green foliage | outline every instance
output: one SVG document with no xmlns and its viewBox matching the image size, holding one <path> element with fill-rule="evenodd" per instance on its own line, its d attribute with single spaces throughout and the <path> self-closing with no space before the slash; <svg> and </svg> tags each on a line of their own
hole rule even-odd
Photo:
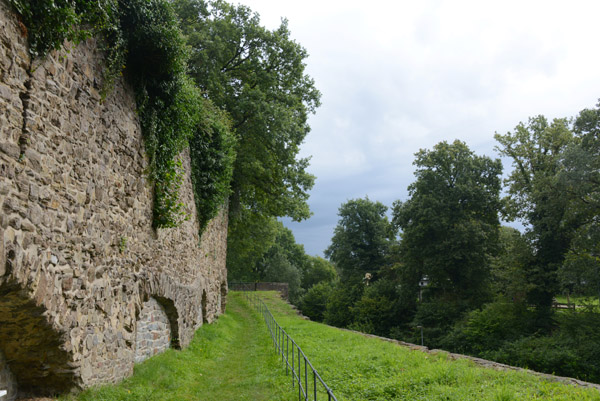
<svg viewBox="0 0 600 401">
<path fill-rule="evenodd" d="M 228 279 L 235 281 L 254 281 L 259 279 L 261 272 L 257 270 L 259 267 L 257 263 L 274 244 L 277 232 L 277 221 L 273 218 L 251 213 L 244 217 L 244 224 L 240 224 L 230 221 L 227 242 L 227 261 Z"/>
<path fill-rule="evenodd" d="M 387 207 L 379 202 L 374 202 L 367 198 L 363 199 L 349 200 L 341 206 L 338 213 L 340 219 L 335 229 L 331 244 L 324 253 L 334 264 L 339 273 L 342 280 L 362 280 L 366 274 L 376 275 L 380 268 L 386 264 L 386 259 L 391 245 L 392 233 L 391 227 L 386 215 Z"/>
<path fill-rule="evenodd" d="M 387 278 L 380 278 L 380 279 L 366 286 L 361 297 L 352 308 L 354 315 L 354 321 L 350 327 L 365 332 L 382 336 L 389 337 L 394 327 L 397 331 L 397 327 L 406 316 L 402 316 L 402 311 L 401 299 L 397 293 L 397 283 Z"/>
<path fill-rule="evenodd" d="M 44 57 L 49 51 L 60 49 L 66 39 L 76 44 L 114 25 L 116 21 L 117 0 L 100 0 L 96 1 L 78 0 L 8 0 L 18 12 L 27 28 L 27 33 L 30 46 L 30 54 L 34 57 Z"/>
<path fill-rule="evenodd" d="M 491 259 L 491 271 L 492 289 L 494 293 L 502 296 L 515 302 L 524 302 L 528 289 L 525 273 L 525 269 L 531 262 L 533 255 L 530 245 L 522 234 L 517 230 L 511 227 L 501 226 L 499 234 L 499 253 Z"/>
<path fill-rule="evenodd" d="M 288 284 L 288 297 L 290 302 L 297 304 L 302 294 L 301 283 L 301 274 L 298 268 L 290 262 L 285 250 L 277 243 L 274 247 L 270 248 L 263 258 L 259 263 L 261 265 L 262 275 L 261 281 L 274 282 L 283 282 Z"/>
<path fill-rule="evenodd" d="M 273 293 L 262 294 L 276 319 L 301 347 L 326 383 L 332 388 L 338 400 L 384 400 L 388 401 L 411 400 L 428 400 L 495 401 L 503 399 L 518 400 L 571 401 L 596 400 L 600 398 L 596 389 L 587 389 L 569 384 L 552 382 L 525 372 L 503 371 L 482 367 L 465 360 L 454 360 L 442 352 L 434 354 L 411 350 L 407 347 L 345 331 L 299 318 L 291 308 Z"/>
<path fill-rule="evenodd" d="M 528 124 L 519 123 L 515 130 L 504 135 L 496 134 L 495 138 L 500 144 L 497 148 L 501 155 L 512 158 L 514 169 L 507 181 L 509 185 L 509 196 L 505 199 L 506 205 L 505 211 L 508 217 L 524 219 L 529 225 L 527 234 L 535 249 L 533 260 L 526 268 L 528 287 L 528 301 L 538 306 L 541 315 L 550 316 L 547 312 L 551 305 L 553 296 L 559 292 L 557 271 L 563 262 L 575 230 L 579 224 L 575 219 L 571 219 L 568 213 L 572 195 L 560 185 L 561 159 L 563 152 L 574 141 L 568 121 L 564 119 L 556 119 L 550 124 L 543 115 L 528 119 Z M 546 317 L 545 322 L 547 327 L 550 321 Z"/>
<path fill-rule="evenodd" d="M 308 317 L 312 320 L 322 322 L 324 319 L 324 315 L 330 295 L 333 289 L 331 283 L 323 281 L 311 286 L 303 296 L 299 304 L 302 314 Z"/>
<path fill-rule="evenodd" d="M 292 40 L 285 20 L 277 30 L 270 31 L 261 26 L 259 17 L 246 6 L 229 4 L 223 1 L 177 0 L 173 3 L 182 22 L 182 28 L 192 49 L 189 65 L 191 75 L 199 86 L 216 105 L 229 113 L 238 138 L 230 204 L 232 219 L 241 219 L 248 216 L 242 209 L 267 216 L 281 216 L 288 215 L 297 220 L 307 218 L 310 214 L 306 201 L 308 197 L 307 191 L 313 186 L 314 177 L 305 171 L 309 160 L 297 158 L 299 147 L 309 130 L 306 117 L 319 105 L 320 95 L 311 79 L 304 72 L 307 53 L 301 46 Z"/>
<path fill-rule="evenodd" d="M 355 317 L 352 308 L 360 298 L 364 290 L 364 286 L 361 281 L 351 280 L 342 280 L 337 282 L 328 300 L 326 309 L 324 313 L 324 319 L 327 324 L 338 327 L 349 327 L 354 321 Z"/>
<path fill-rule="evenodd" d="M 304 265 L 302 272 L 302 287 L 306 290 L 317 284 L 322 282 L 331 283 L 337 278 L 337 274 L 333 265 L 329 261 L 317 256 L 308 256 L 307 261 Z"/>
<path fill-rule="evenodd" d="M 309 262 L 309 257 L 305 254 L 303 246 L 296 243 L 292 232 L 281 223 L 273 218 L 266 218 L 260 215 L 255 215 L 245 221 L 252 221 L 252 224 L 234 225 L 233 229 L 244 230 L 243 235 L 229 236 L 227 245 L 235 249 L 231 252 L 232 258 L 227 258 L 228 275 L 230 280 L 237 281 L 262 281 L 285 282 L 289 284 L 289 301 L 295 304 L 299 302 L 304 290 L 301 286 L 302 274 Z"/>
<path fill-rule="evenodd" d="M 569 251 L 566 256 L 565 263 L 559 269 L 559 279 L 564 290 L 589 295 L 594 294 L 600 298 L 600 233 L 600 221 L 598 217 L 600 213 L 600 102 L 595 109 L 584 109 L 576 118 L 573 127 L 575 139 L 565 151 L 562 156 L 562 170 L 559 176 L 562 185 L 565 191 L 571 194 L 573 198 L 569 210 L 569 215 L 581 223 L 574 235 Z"/>
<path fill-rule="evenodd" d="M 192 175 L 199 222 L 202 230 L 229 196 L 229 185 L 232 175 L 235 142 L 227 116 L 205 99 L 187 75 L 188 53 L 184 38 L 179 29 L 179 23 L 169 2 L 164 0 L 137 0 L 125 1 L 103 0 L 95 2 L 83 1 L 13 0 L 12 3 L 21 15 L 29 31 L 30 50 L 33 56 L 44 56 L 49 50 L 61 48 L 65 39 L 77 42 L 97 33 L 102 33 L 106 55 L 105 85 L 103 92 L 109 91 L 115 79 L 125 67 L 129 81 L 133 84 L 149 162 L 149 175 L 154 184 L 154 227 L 174 227 L 185 217 L 184 206 L 179 199 L 184 169 L 179 156 L 191 140 Z"/>
<path fill-rule="evenodd" d="M 506 343 L 515 341 L 525 336 L 532 334 L 536 329 L 532 326 L 532 314 L 523 303 L 514 303 L 501 300 L 487 304 L 480 310 L 473 310 L 466 315 L 463 321 L 456 324 L 452 332 L 441 341 L 445 349 L 475 355 L 499 349 Z"/>
<path fill-rule="evenodd" d="M 192 170 L 192 181 L 200 230 L 202 231 L 208 223 L 225 203 L 230 193 L 230 186 L 233 170 L 233 162 L 235 158 L 235 138 L 232 132 L 229 119 L 225 112 L 218 109 L 208 99 L 200 98 L 198 108 L 200 115 L 199 122 L 190 141 L 190 154 Z"/>
<path fill-rule="evenodd" d="M 126 66 L 127 76 L 134 86 L 139 115 L 150 165 L 149 169 L 150 177 L 155 184 L 154 201 L 154 226 L 164 228 L 176 226 L 184 217 L 184 206 L 179 200 L 179 193 L 183 177 L 183 172 L 179 155 L 187 145 L 199 121 L 197 109 L 199 94 L 185 74 L 187 58 L 185 42 L 179 30 L 176 17 L 169 3 L 163 0 L 132 0 L 120 4 L 121 28 L 122 35 L 127 51 Z"/>
<path fill-rule="evenodd" d="M 405 202 L 394 202 L 393 222 L 401 231 L 400 256 L 405 269 L 412 273 L 406 275 L 410 280 L 405 286 L 415 286 L 419 279 L 426 276 L 429 280 L 428 294 L 432 297 L 443 297 L 443 303 L 453 300 L 469 302 L 475 307 L 487 298 L 490 258 L 497 250 L 499 220 L 498 220 L 501 165 L 500 161 L 476 155 L 462 142 L 458 140 L 451 144 L 442 141 L 430 151 L 422 150 L 417 153 L 415 161 L 417 180 L 409 186 L 410 199 Z"/>
</svg>

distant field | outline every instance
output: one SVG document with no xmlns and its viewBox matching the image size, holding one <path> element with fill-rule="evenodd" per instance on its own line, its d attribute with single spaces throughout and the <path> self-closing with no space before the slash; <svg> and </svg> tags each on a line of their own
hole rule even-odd
<svg viewBox="0 0 600 401">
<path fill-rule="evenodd" d="M 483 368 L 467 360 L 449 361 L 445 355 L 433 355 L 411 350 L 388 342 L 363 336 L 299 318 L 289 305 L 280 300 L 276 293 L 261 293 L 276 319 L 301 347 L 326 382 L 334 391 L 338 400 L 379 400 L 383 401 L 404 400 L 478 400 L 508 401 L 533 400 L 600 400 L 600 392 L 592 389 L 585 389 L 565 384 L 550 382 L 525 372 L 505 371 Z"/>
</svg>

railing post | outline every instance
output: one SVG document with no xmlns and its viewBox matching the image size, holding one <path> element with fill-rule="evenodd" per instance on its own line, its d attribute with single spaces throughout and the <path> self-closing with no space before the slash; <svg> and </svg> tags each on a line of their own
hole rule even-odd
<svg viewBox="0 0 600 401">
<path fill-rule="evenodd" d="M 308 392 L 307 375 L 307 360 L 305 356 L 304 355 L 305 369 L 305 399 L 308 400 Z"/>
<path fill-rule="evenodd" d="M 299 400 L 301 400 L 301 392 L 302 388 L 301 381 L 301 375 L 300 377 L 301 372 L 300 351 L 299 347 L 297 347 L 298 351 L 298 376 L 297 374 L 299 385 Z"/>
<path fill-rule="evenodd" d="M 313 372 L 314 390 L 314 401 L 317 401 L 317 386 L 316 373 L 313 367 Z"/>
<path fill-rule="evenodd" d="M 294 355 L 294 344 L 292 341 L 292 380 L 293 388 L 295 385 L 295 377 L 294 379 L 295 373 Z"/>
</svg>

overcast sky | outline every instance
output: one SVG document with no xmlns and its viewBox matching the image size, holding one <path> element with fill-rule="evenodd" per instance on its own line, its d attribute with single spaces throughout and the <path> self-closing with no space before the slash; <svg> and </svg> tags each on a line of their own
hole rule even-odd
<svg viewBox="0 0 600 401">
<path fill-rule="evenodd" d="M 528 1 L 445 1 L 421 0 L 415 1 L 243 0 L 239 1 L 260 14 L 262 24 L 271 29 L 278 27 L 282 16 L 288 19 L 292 37 L 308 50 L 307 71 L 322 94 L 322 105 L 310 119 L 312 129 L 303 146 L 302 156 L 312 155 L 310 171 L 317 179 L 309 201 L 314 217 L 300 223 L 286 222 L 309 254 L 320 255 L 330 242 L 340 205 L 350 199 L 368 196 L 389 206 L 397 199 L 407 199 L 406 187 L 414 180 L 413 154 L 422 148 L 431 148 L 440 141 L 463 140 L 476 153 L 496 157 L 494 132 L 505 133 L 530 116 L 543 114 L 550 118 L 575 116 L 582 108 L 594 107 L 600 95 L 600 52 L 598 46 L 598 18 L 600 14 L 600 1 Z M 510 168 L 510 162 L 505 162 L 505 170 Z"/>
</svg>

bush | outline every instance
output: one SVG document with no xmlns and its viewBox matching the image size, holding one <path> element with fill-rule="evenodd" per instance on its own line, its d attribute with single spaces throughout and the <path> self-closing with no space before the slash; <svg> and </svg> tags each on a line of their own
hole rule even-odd
<svg viewBox="0 0 600 401">
<path fill-rule="evenodd" d="M 513 341 L 533 333 L 529 323 L 531 314 L 523 304 L 517 304 L 501 301 L 486 304 L 482 309 L 469 312 L 463 320 L 457 323 L 450 333 L 442 341 L 442 347 L 457 352 L 467 353 L 479 355 L 483 352 L 498 349 L 507 341 Z"/>
<path fill-rule="evenodd" d="M 332 291 L 328 301 L 324 316 L 325 323 L 338 327 L 348 327 L 354 320 L 354 314 L 352 311 L 352 307 L 361 296 L 362 294 L 364 285 L 359 282 L 354 282 L 350 280 L 342 282 L 337 282 Z"/>
<path fill-rule="evenodd" d="M 484 358 L 493 360 L 511 365 L 525 367 L 540 372 L 572 377 L 580 377 L 585 376 L 586 367 L 582 364 L 581 356 L 577 354 L 576 350 L 566 346 L 555 337 L 532 337 L 523 338 L 513 342 L 507 342 L 499 350 L 483 352 L 480 355 Z"/>
<path fill-rule="evenodd" d="M 303 315 L 307 316 L 312 320 L 321 322 L 323 321 L 329 298 L 333 289 L 332 285 L 328 282 L 320 282 L 310 288 L 302 298 L 300 302 L 300 309 Z"/>
<path fill-rule="evenodd" d="M 219 208 L 223 206 L 229 196 L 235 156 L 235 138 L 232 132 L 231 124 L 228 115 L 216 107 L 208 99 L 200 98 L 198 108 L 201 113 L 197 127 L 190 141 L 190 153 L 192 170 L 191 174 L 199 223 L 200 231 L 204 229 L 208 223 L 217 213 Z"/>
<path fill-rule="evenodd" d="M 394 282 L 386 279 L 380 279 L 366 287 L 362 296 L 352 309 L 355 316 L 355 321 L 353 328 L 362 331 L 382 336 L 390 336 L 390 331 L 393 327 L 398 325 L 403 315 L 403 311 L 396 290 L 396 286 Z"/>
<path fill-rule="evenodd" d="M 425 345 L 431 348 L 437 348 L 442 346 L 443 338 L 452 330 L 452 326 L 462 315 L 464 307 L 456 302 L 445 302 L 439 298 L 432 301 L 419 303 L 417 309 L 414 319 L 412 323 L 413 327 L 421 326 L 423 329 Z M 408 341 L 420 343 L 420 330 L 415 330 L 415 336 Z"/>
<path fill-rule="evenodd" d="M 66 40 L 77 43 L 117 23 L 116 15 L 117 5 L 116 0 L 99 0 L 95 1 L 81 0 L 8 0 L 20 15 L 27 29 L 30 48 L 30 54 L 34 57 L 44 57 L 49 51 L 61 48 Z"/>
</svg>

